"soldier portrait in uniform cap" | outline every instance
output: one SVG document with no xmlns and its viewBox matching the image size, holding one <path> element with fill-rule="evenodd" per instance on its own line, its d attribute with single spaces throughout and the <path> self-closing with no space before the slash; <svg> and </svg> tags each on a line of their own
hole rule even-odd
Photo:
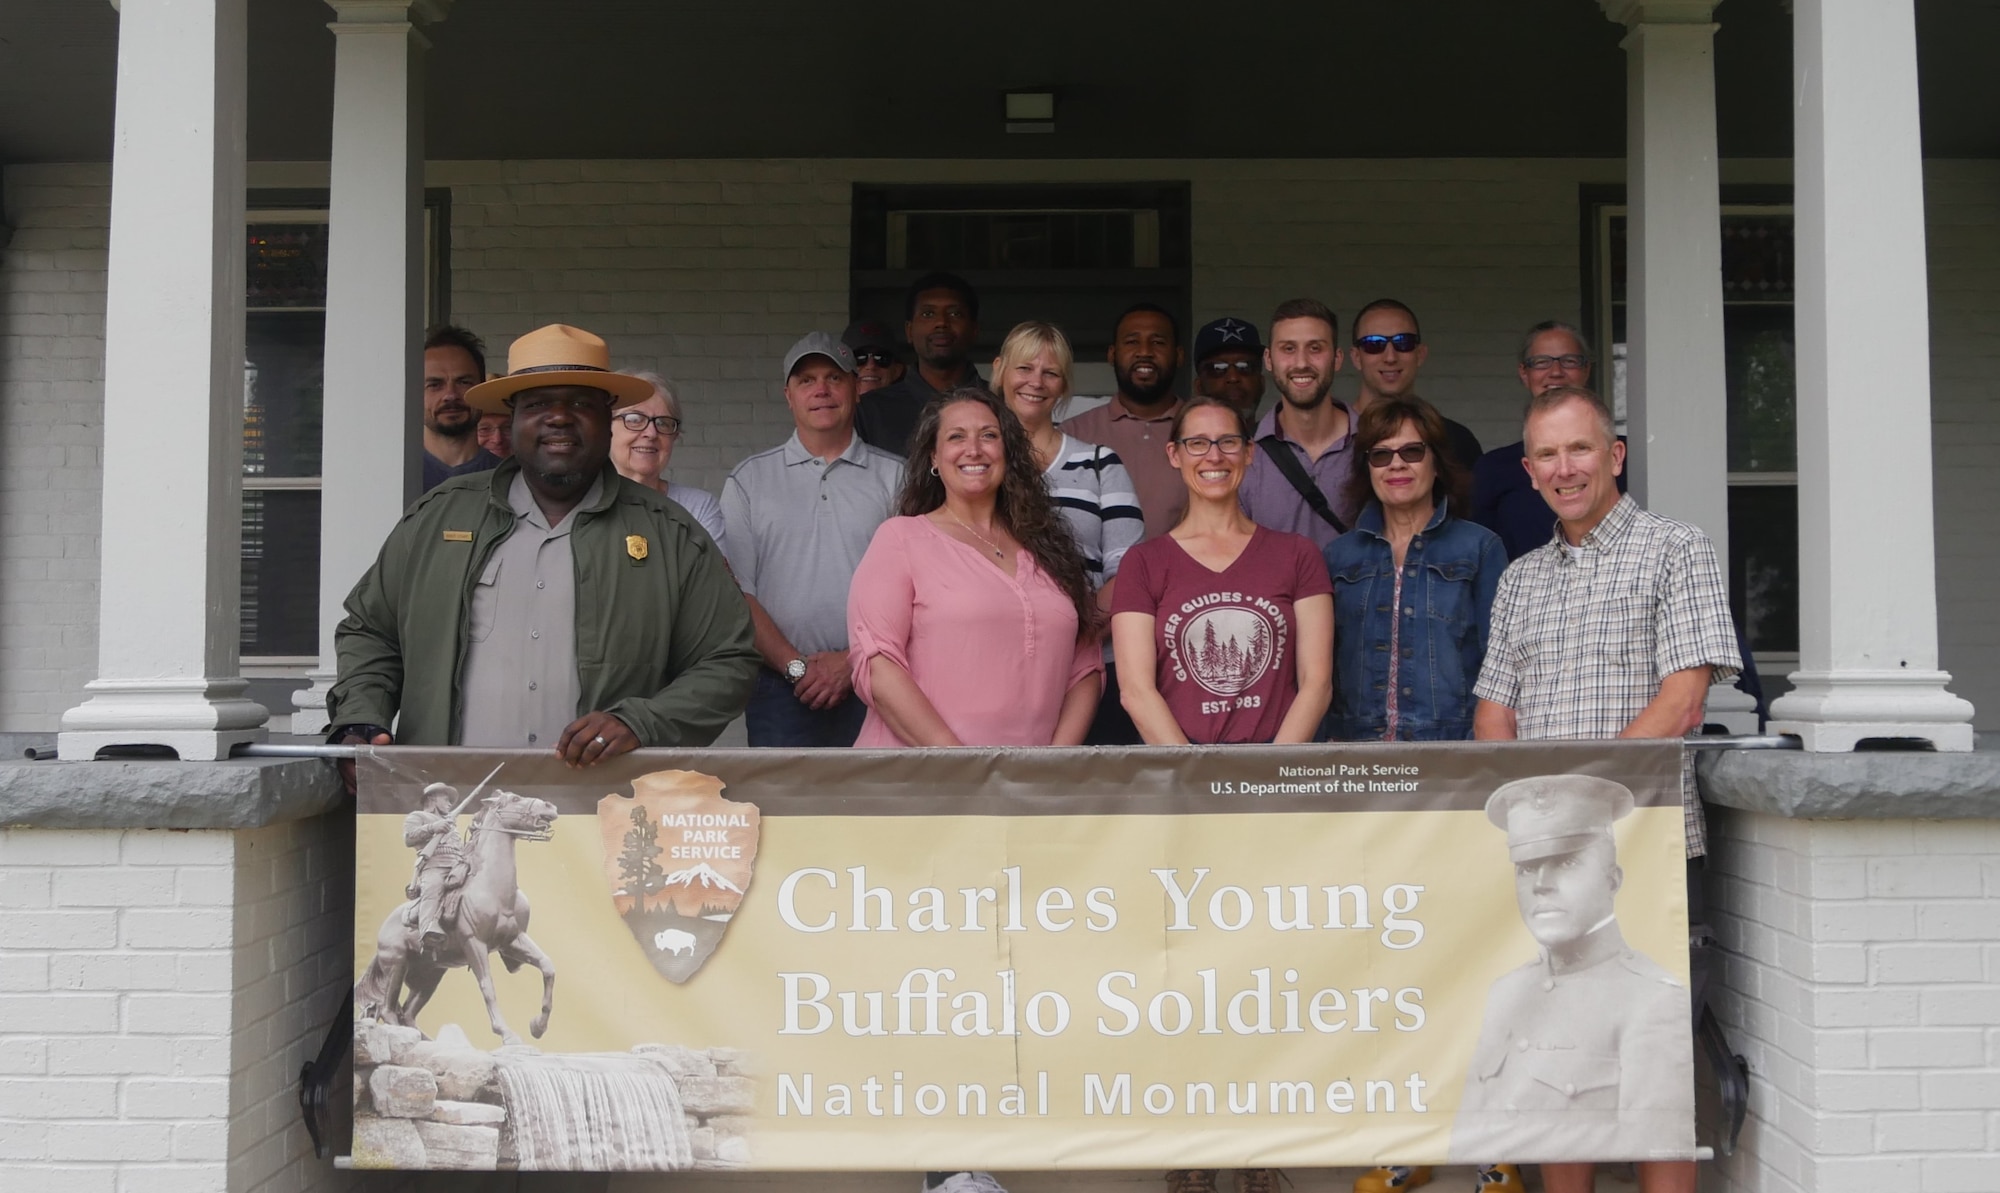
<svg viewBox="0 0 2000 1193">
<path fill-rule="evenodd" d="M 1541 951 L 1536 959 L 1494 981 L 1452 1134 L 1451 1155 L 1455 1161 L 1485 1162 L 1498 1155 L 1525 1161 L 1685 1159 L 1693 1149 L 1693 1065 L 1689 992 L 1653 960 L 1626 944 L 1613 907 L 1622 879 L 1611 825 L 1634 809 L 1633 793 L 1618 782 L 1587 776 L 1565 775 L 1520 779 L 1497 788 L 1486 804 L 1487 818 L 1506 832 L 1521 916 Z"/>
</svg>

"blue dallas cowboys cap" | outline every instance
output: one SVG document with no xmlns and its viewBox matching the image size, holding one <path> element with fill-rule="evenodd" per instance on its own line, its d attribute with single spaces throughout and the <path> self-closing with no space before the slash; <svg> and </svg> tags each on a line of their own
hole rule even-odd
<svg viewBox="0 0 2000 1193">
<path fill-rule="evenodd" d="M 1238 350 L 1261 356 L 1263 346 L 1256 326 L 1241 319 L 1227 317 L 1205 324 L 1195 336 L 1193 361 L 1198 365 L 1219 351 Z"/>
</svg>

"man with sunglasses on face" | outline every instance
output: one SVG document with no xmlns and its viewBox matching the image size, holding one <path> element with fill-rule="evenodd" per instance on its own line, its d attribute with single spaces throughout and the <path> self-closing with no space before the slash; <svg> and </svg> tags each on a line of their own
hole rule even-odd
<svg viewBox="0 0 2000 1193">
<path fill-rule="evenodd" d="M 1230 316 L 1209 323 L 1202 327 L 1195 338 L 1194 390 L 1197 396 L 1212 398 L 1239 409 L 1254 422 L 1266 385 L 1263 369 L 1263 346 L 1257 328 L 1252 324 Z"/>
<path fill-rule="evenodd" d="M 1366 304 L 1356 317 L 1350 355 L 1360 379 L 1360 388 L 1352 408 L 1357 418 L 1381 398 L 1398 398 L 1413 395 L 1419 373 L 1428 356 L 1416 315 L 1410 307 L 1394 298 L 1382 298 Z M 1463 468 L 1471 471 L 1484 452 L 1476 436 L 1460 422 L 1443 417 L 1451 451 Z"/>
<path fill-rule="evenodd" d="M 856 378 L 857 396 L 863 397 L 901 381 L 905 374 L 905 366 L 898 354 L 894 335 L 886 324 L 870 320 L 852 323 L 842 335 L 842 341 L 853 351 L 857 367 Z"/>
</svg>

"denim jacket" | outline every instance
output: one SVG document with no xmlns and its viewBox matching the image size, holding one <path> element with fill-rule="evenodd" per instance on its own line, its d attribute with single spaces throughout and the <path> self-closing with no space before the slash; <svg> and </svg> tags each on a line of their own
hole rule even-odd
<svg viewBox="0 0 2000 1193">
<path fill-rule="evenodd" d="M 1486 652 L 1492 603 L 1508 558 L 1500 538 L 1481 525 L 1450 516 L 1442 502 L 1424 530 L 1412 538 L 1406 554 L 1401 609 L 1398 740 L 1459 740 L 1471 737 L 1475 700 L 1472 693 Z M 1358 516 L 1354 528 L 1323 549 L 1335 591 L 1335 698 L 1328 722 L 1334 740 L 1381 740 L 1385 731 L 1395 569 L 1379 503 L 1371 502 Z"/>
</svg>

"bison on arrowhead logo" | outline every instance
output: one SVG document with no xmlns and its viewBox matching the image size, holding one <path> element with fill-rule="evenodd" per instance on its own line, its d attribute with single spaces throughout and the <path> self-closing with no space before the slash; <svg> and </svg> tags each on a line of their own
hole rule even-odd
<svg viewBox="0 0 2000 1193">
<path fill-rule="evenodd" d="M 609 794 L 599 801 L 597 815 L 603 842 L 604 869 L 615 908 L 648 958 L 663 976 L 678 984 L 689 980 L 717 948 L 742 900 L 752 877 L 759 836 L 760 814 L 756 806 L 722 798 L 723 782 L 716 776 L 670 769 L 641 776 L 632 781 L 632 795 Z"/>
</svg>

